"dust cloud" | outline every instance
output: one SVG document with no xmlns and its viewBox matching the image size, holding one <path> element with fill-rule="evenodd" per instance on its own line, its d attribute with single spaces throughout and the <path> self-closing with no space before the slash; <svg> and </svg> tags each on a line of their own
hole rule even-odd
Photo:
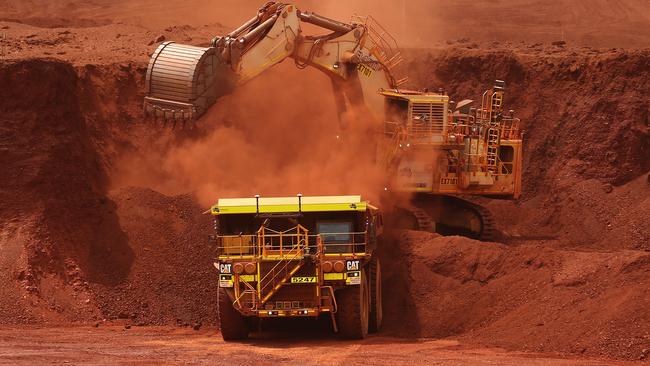
<svg viewBox="0 0 650 366">
<path fill-rule="evenodd" d="M 363 118 L 351 117 L 355 124 L 341 133 L 330 82 L 325 75 L 314 69 L 299 70 L 288 60 L 218 101 L 204 118 L 197 122 L 195 137 L 185 138 L 168 134 L 154 143 L 124 156 L 117 165 L 113 180 L 114 188 L 125 186 L 145 186 L 166 194 L 194 192 L 201 204 L 208 207 L 219 197 L 294 195 L 300 193 L 307 195 L 329 195 L 360 194 L 376 202 L 383 185 L 383 174 L 375 162 L 375 137 L 367 133 L 370 122 Z"/>
<path fill-rule="evenodd" d="M 202 205 L 211 205 L 217 197 L 264 195 L 292 195 L 361 194 L 376 201 L 384 185 L 385 175 L 375 163 L 377 137 L 367 130 L 378 126 L 361 115 L 346 116 L 354 125 L 341 134 L 331 84 L 327 76 L 314 69 L 297 70 L 290 59 L 282 64 L 274 67 L 228 96 L 221 99 L 197 125 L 199 132 L 194 138 L 182 138 L 167 136 L 124 157 L 117 167 L 113 179 L 113 186 L 145 186 L 167 194 L 175 194 L 193 191 Z M 398 38 L 413 41 L 421 34 L 425 17 L 420 16 L 417 21 L 407 20 L 421 1 L 380 2 L 361 0 L 347 2 L 306 0 L 293 2 L 303 11 L 311 11 L 342 21 L 349 21 L 353 14 L 373 14 L 375 19 Z M 244 2 L 231 8 L 229 26 L 235 27 L 253 14 L 262 3 Z M 315 27 L 305 24 L 305 30 L 312 34 Z"/>
</svg>

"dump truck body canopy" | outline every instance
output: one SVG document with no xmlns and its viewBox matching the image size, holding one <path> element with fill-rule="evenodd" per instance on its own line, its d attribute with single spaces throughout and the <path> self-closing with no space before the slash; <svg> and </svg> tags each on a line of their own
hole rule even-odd
<svg viewBox="0 0 650 366">
<path fill-rule="evenodd" d="M 366 201 L 362 201 L 361 196 L 355 195 L 348 195 L 346 196 L 318 196 L 284 197 L 235 198 L 219 199 L 216 205 L 212 206 L 210 212 L 214 215 L 241 214 L 274 213 L 326 212 L 339 211 L 365 211 L 369 208 L 376 209 Z"/>
</svg>

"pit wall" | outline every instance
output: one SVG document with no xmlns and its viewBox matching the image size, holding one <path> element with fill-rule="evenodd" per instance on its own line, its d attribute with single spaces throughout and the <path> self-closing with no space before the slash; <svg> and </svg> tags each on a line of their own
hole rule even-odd
<svg viewBox="0 0 650 366">
<path fill-rule="evenodd" d="M 634 359 L 647 343 L 645 318 L 635 318 L 635 322 L 619 320 L 644 305 L 640 274 L 647 273 L 647 258 L 636 256 L 650 241 L 643 217 L 650 203 L 645 175 L 650 170 L 648 112 L 650 54 L 641 51 L 535 55 L 502 51 L 450 50 L 407 52 L 408 66 L 415 84 L 434 90 L 441 85 L 453 96 L 478 96 L 497 77 L 509 83 L 505 102 L 522 118 L 526 130 L 524 194 L 519 203 L 492 201 L 486 203 L 498 215 L 502 231 L 525 235 L 533 229 L 548 229 L 555 239 L 508 243 L 519 248 L 513 252 L 501 244 L 435 239 L 416 235 L 396 236 L 387 252 L 401 258 L 396 266 L 384 265 L 388 289 L 404 288 L 403 296 L 391 296 L 387 314 L 408 311 L 407 320 L 387 318 L 386 332 L 402 336 L 460 337 L 468 334 L 480 341 L 520 349 L 600 355 Z M 162 194 L 148 187 L 115 186 L 113 176 L 124 154 L 138 154 L 154 142 L 163 149 L 200 139 L 208 132 L 200 127 L 173 131 L 159 123 L 143 121 L 140 110 L 145 65 L 126 64 L 74 66 L 58 60 L 33 59 L 6 63 L 0 67 L 0 167 L 0 245 L 4 253 L 0 278 L 0 321 L 4 323 L 85 322 L 115 320 L 138 324 L 216 324 L 216 288 L 212 266 L 213 252 L 205 240 L 211 225 L 193 194 Z M 608 318 L 617 319 L 605 341 L 570 347 L 551 342 L 551 338 L 577 324 L 567 317 L 574 300 L 584 309 L 584 334 Z M 616 270 L 611 276 L 603 269 L 588 270 L 590 261 L 575 252 L 617 252 L 630 249 L 632 254 L 615 258 Z M 626 284 L 623 305 L 604 293 L 617 284 Z M 476 313 L 480 307 L 486 311 L 461 321 L 457 308 Z M 453 298 L 467 298 L 466 293 L 474 294 L 472 303 L 456 303 Z M 507 324 L 509 333 L 515 327 L 523 339 L 504 336 Z M 534 274 L 538 290 L 524 286 Z M 532 320 L 541 306 L 554 308 Z M 613 306 L 603 309 L 597 299 L 609 300 Z M 606 267 L 611 260 L 596 254 L 596 259 Z M 573 331 L 566 341 L 571 343 L 581 336 Z M 629 352 L 617 352 L 627 340 Z M 430 275 L 428 279 L 414 278 L 419 273 Z M 236 131 L 236 121 L 227 121 Z"/>
</svg>

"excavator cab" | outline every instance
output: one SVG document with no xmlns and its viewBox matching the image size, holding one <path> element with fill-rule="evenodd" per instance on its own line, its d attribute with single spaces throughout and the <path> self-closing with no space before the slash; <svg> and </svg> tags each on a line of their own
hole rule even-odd
<svg viewBox="0 0 650 366">
<path fill-rule="evenodd" d="M 505 82 L 497 81 L 492 89 L 484 93 L 481 108 L 469 108 L 470 101 L 465 101 L 454 109 L 447 94 L 423 91 L 383 90 L 379 93 L 385 96 L 386 119 L 384 123 L 383 164 L 396 173 L 392 183 L 392 189 L 401 192 L 421 192 L 441 194 L 470 194 L 518 197 L 521 190 L 521 158 L 522 138 L 518 119 L 502 110 Z"/>
</svg>

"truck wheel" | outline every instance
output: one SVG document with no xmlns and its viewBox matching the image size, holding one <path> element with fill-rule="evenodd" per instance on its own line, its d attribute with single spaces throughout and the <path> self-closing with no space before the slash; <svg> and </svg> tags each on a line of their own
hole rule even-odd
<svg viewBox="0 0 650 366">
<path fill-rule="evenodd" d="M 361 284 L 348 286 L 337 291 L 337 298 L 338 312 L 337 310 L 339 332 L 342 337 L 350 339 L 364 339 L 368 333 L 369 317 L 369 294 L 367 280 L 365 270 L 361 270 Z"/>
<path fill-rule="evenodd" d="M 244 316 L 235 309 L 225 289 L 219 287 L 218 296 L 218 311 L 221 333 L 224 341 L 242 340 L 248 338 L 250 328 Z"/>
<path fill-rule="evenodd" d="M 380 330 L 382 325 L 383 315 L 382 297 L 381 270 L 379 258 L 374 256 L 369 264 L 369 269 L 370 277 L 369 275 L 370 289 L 370 306 L 369 329 L 370 332 L 376 332 Z"/>
</svg>

